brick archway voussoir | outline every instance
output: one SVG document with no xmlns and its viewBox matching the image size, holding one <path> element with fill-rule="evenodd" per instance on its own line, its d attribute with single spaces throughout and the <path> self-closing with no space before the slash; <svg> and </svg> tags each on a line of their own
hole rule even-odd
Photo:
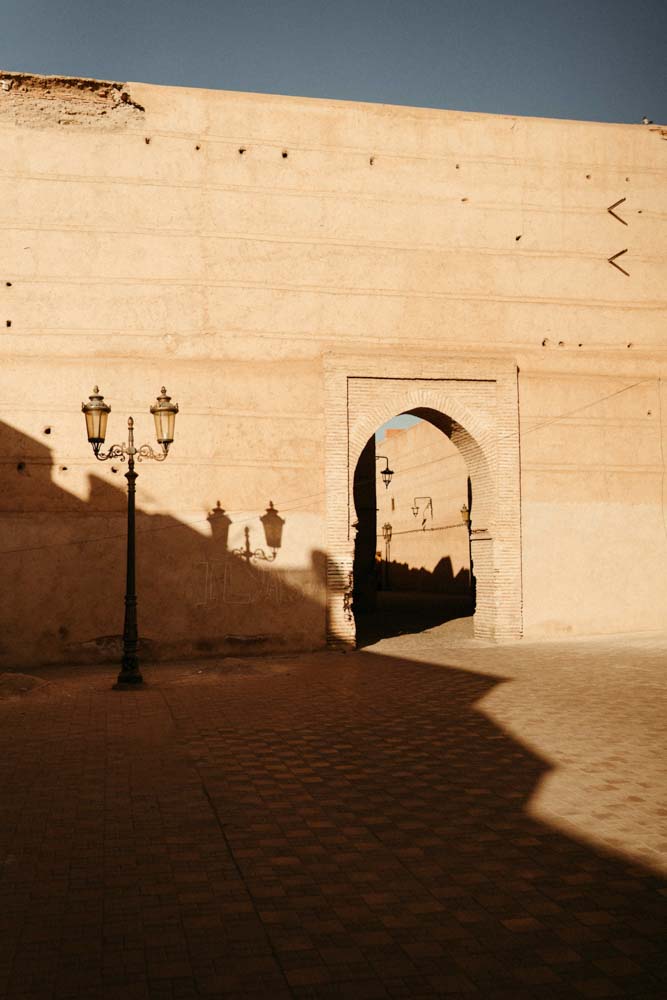
<svg viewBox="0 0 667 1000">
<path fill-rule="evenodd" d="M 435 410 L 459 424 L 474 440 L 488 461 L 493 454 L 495 443 L 495 435 L 492 428 L 464 405 L 448 394 L 415 389 L 388 400 L 386 404 L 372 406 L 359 417 L 350 428 L 350 467 L 355 466 L 364 447 L 373 434 L 384 424 L 397 415 L 418 408 L 425 408 Z"/>
</svg>

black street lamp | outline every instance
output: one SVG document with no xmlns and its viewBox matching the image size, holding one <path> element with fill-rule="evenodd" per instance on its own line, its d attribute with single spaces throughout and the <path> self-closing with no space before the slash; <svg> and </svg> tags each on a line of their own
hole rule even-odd
<svg viewBox="0 0 667 1000">
<path fill-rule="evenodd" d="M 104 461 L 115 458 L 123 462 L 128 459 L 128 470 L 125 474 L 128 484 L 128 519 L 125 608 L 122 662 L 115 689 L 120 690 L 135 687 L 143 682 L 138 663 L 137 651 L 138 641 L 137 614 L 137 601 L 135 583 L 135 484 L 138 474 L 134 472 L 135 461 L 140 462 L 145 459 L 164 461 L 174 437 L 175 417 L 178 411 L 178 404 L 172 403 L 163 386 L 156 403 L 149 408 L 154 417 L 157 439 L 162 448 L 162 454 L 156 454 L 148 443 L 135 448 L 134 441 L 134 422 L 132 417 L 128 417 L 128 442 L 120 445 L 111 445 L 105 454 L 100 450 L 105 440 L 108 415 L 111 409 L 95 386 L 88 403 L 83 403 L 82 408 L 86 421 L 87 436 L 97 460 Z"/>
<path fill-rule="evenodd" d="M 388 458 L 383 455 L 376 455 L 375 458 L 376 461 L 382 459 L 386 462 L 385 468 L 381 470 L 381 476 L 385 486 L 385 488 L 388 488 L 394 473 L 389 466 Z"/>
</svg>

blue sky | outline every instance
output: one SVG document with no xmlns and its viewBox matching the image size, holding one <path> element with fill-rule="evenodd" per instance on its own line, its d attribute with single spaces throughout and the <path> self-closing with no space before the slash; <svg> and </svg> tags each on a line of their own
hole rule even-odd
<svg viewBox="0 0 667 1000">
<path fill-rule="evenodd" d="M 380 427 L 375 433 L 376 444 L 382 443 L 386 435 L 386 430 L 390 428 L 405 429 L 421 422 L 420 419 L 409 414 L 401 414 L 396 416 Z"/>
<path fill-rule="evenodd" d="M 0 0 L 0 67 L 5 69 L 153 83 L 286 94 L 522 115 L 639 122 L 644 114 L 658 123 L 667 121 L 667 75 L 665 67 L 667 0 L 554 0 L 327 0 L 114 0 Z"/>
</svg>

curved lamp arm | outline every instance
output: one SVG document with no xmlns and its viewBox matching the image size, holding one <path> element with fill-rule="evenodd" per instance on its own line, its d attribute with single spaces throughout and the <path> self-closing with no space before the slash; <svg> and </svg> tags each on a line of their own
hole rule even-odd
<svg viewBox="0 0 667 1000">
<path fill-rule="evenodd" d="M 100 461 L 105 461 L 110 459 L 117 458 L 122 462 L 125 462 L 127 453 L 129 453 L 127 447 L 124 443 L 120 445 L 117 444 L 111 445 L 106 453 L 100 451 L 101 443 L 92 443 L 92 446 L 95 458 Z"/>
<path fill-rule="evenodd" d="M 136 460 L 140 462 L 145 459 L 156 460 L 154 461 L 162 462 L 167 458 L 169 445 L 163 443 L 162 448 L 163 450 L 161 454 L 154 451 L 152 447 L 148 444 L 141 445 L 136 451 Z"/>
</svg>

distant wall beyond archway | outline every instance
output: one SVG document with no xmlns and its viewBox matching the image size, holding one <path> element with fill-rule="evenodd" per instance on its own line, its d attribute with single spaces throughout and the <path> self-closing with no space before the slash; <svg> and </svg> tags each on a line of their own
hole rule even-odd
<svg viewBox="0 0 667 1000">
<path fill-rule="evenodd" d="M 521 590 L 520 475 L 519 461 L 517 367 L 495 359 L 425 359 L 341 358 L 329 356 L 326 373 L 328 588 L 328 641 L 334 645 L 352 645 L 355 640 L 355 626 L 351 607 L 355 512 L 353 498 L 353 475 L 360 453 L 377 428 L 398 413 L 411 412 L 435 424 L 448 435 L 465 457 L 473 487 L 474 505 L 471 526 L 471 549 L 477 601 L 474 624 L 476 638 L 503 641 L 519 638 L 522 631 Z"/>
</svg>

